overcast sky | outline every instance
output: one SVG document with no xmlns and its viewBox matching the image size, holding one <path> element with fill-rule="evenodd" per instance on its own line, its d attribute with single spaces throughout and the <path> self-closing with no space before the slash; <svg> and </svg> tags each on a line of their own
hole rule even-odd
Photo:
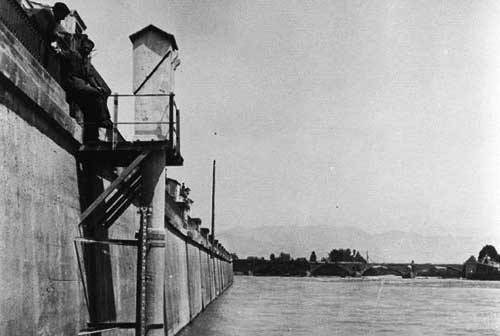
<svg viewBox="0 0 500 336">
<path fill-rule="evenodd" d="M 500 241 L 500 1 L 379 1 L 152 1 L 81 1 L 67 0 L 70 7 L 77 9 L 88 26 L 87 32 L 96 42 L 95 65 L 115 92 L 131 93 L 132 69 L 130 34 L 151 23 L 175 35 L 182 63 L 176 74 L 176 100 L 181 110 L 184 168 L 168 168 L 168 175 L 190 185 L 194 202 L 192 215 L 201 217 L 208 227 L 210 220 L 211 161 L 217 158 L 217 230 L 238 226 L 330 224 L 334 226 L 354 226 L 369 232 L 397 230 L 425 233 L 478 234 L 490 235 L 492 244 Z"/>
</svg>

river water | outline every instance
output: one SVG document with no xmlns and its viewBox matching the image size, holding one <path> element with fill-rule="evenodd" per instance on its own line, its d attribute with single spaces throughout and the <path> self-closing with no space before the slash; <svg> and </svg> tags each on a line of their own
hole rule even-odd
<svg viewBox="0 0 500 336">
<path fill-rule="evenodd" d="M 332 335 L 500 335 L 500 282 L 462 280 L 454 279 L 403 279 L 395 277 L 338 278 L 334 277 L 301 278 L 235 276 L 233 286 L 208 307 L 198 318 L 181 332 L 179 336 L 231 336 Z"/>
</svg>

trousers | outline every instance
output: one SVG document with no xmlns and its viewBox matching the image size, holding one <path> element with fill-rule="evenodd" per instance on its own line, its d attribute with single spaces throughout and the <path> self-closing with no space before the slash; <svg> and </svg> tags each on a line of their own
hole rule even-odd
<svg viewBox="0 0 500 336">
<path fill-rule="evenodd" d="M 68 80 L 66 86 L 69 97 L 72 100 L 79 106 L 83 113 L 84 121 L 84 140 L 97 140 L 98 136 L 98 127 L 97 123 L 110 119 L 110 114 L 107 105 L 107 96 L 97 89 L 88 84 L 80 78 L 75 77 Z"/>
</svg>

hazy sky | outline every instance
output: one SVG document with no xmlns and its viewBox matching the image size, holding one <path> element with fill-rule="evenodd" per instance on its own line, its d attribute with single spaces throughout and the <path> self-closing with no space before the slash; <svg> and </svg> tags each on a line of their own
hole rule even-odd
<svg viewBox="0 0 500 336">
<path fill-rule="evenodd" d="M 168 168 L 168 175 L 190 185 L 195 203 L 191 215 L 201 217 L 208 227 L 210 219 L 211 160 L 217 159 L 217 230 L 238 226 L 246 226 L 330 223 L 334 226 L 355 226 L 369 232 L 400 230 L 424 233 L 489 234 L 492 243 L 500 243 L 500 1 L 436 1 L 165 1 L 79 1 L 67 0 L 70 7 L 77 9 L 88 26 L 87 32 L 97 42 L 94 63 L 115 92 L 131 92 L 132 58 L 128 36 L 151 22 L 176 36 L 181 60 L 176 77 L 176 100 L 181 110 L 184 168 Z"/>
</svg>

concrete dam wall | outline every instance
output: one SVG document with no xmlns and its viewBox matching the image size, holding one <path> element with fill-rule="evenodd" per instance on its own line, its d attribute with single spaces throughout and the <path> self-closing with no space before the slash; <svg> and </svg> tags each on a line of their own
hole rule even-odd
<svg viewBox="0 0 500 336">
<path fill-rule="evenodd" d="M 32 48 L 39 36 L 30 36 L 33 40 L 26 40 L 27 33 L 33 33 L 17 1 L 0 0 L 0 186 L 0 297 L 0 335 L 27 335 L 48 336 L 77 335 L 84 329 L 90 334 L 98 329 L 100 324 L 108 326 L 109 331 L 94 334 L 111 335 L 135 335 L 137 291 L 137 247 L 134 243 L 139 226 L 138 208 L 132 204 L 111 228 L 82 235 L 78 228 L 81 214 L 89 205 L 113 181 L 100 171 L 87 171 L 84 164 L 78 160 L 78 152 L 82 145 L 82 127 L 71 118 L 65 92 L 42 59 Z M 197 225 L 193 225 L 173 197 L 167 194 L 165 204 L 165 235 L 163 243 L 154 247 L 164 250 L 165 259 L 163 291 L 163 326 L 168 335 L 175 335 L 232 284 L 232 264 L 228 252 Z M 88 259 L 89 251 L 103 258 L 98 262 Z M 8 19 L 14 15 L 18 16 L 16 24 L 10 25 Z M 115 242 L 106 245 L 103 238 Z M 26 30 L 18 33 L 17 28 Z"/>
<path fill-rule="evenodd" d="M 77 235 L 77 226 L 80 210 L 76 164 L 73 154 L 77 149 L 82 130 L 69 116 L 69 109 L 64 97 L 64 92 L 57 83 L 9 30 L 0 21 L 0 181 L 1 185 L 0 204 L 0 335 L 75 335 L 80 324 L 84 323 L 86 310 L 78 275 L 73 240 Z"/>
<path fill-rule="evenodd" d="M 232 283 L 232 264 L 220 258 L 211 258 L 210 253 L 205 249 L 179 235 L 175 229 L 167 230 L 166 241 L 166 252 L 168 256 L 165 278 L 166 286 L 166 307 L 165 311 L 169 335 L 173 335 L 183 328 Z"/>
</svg>

